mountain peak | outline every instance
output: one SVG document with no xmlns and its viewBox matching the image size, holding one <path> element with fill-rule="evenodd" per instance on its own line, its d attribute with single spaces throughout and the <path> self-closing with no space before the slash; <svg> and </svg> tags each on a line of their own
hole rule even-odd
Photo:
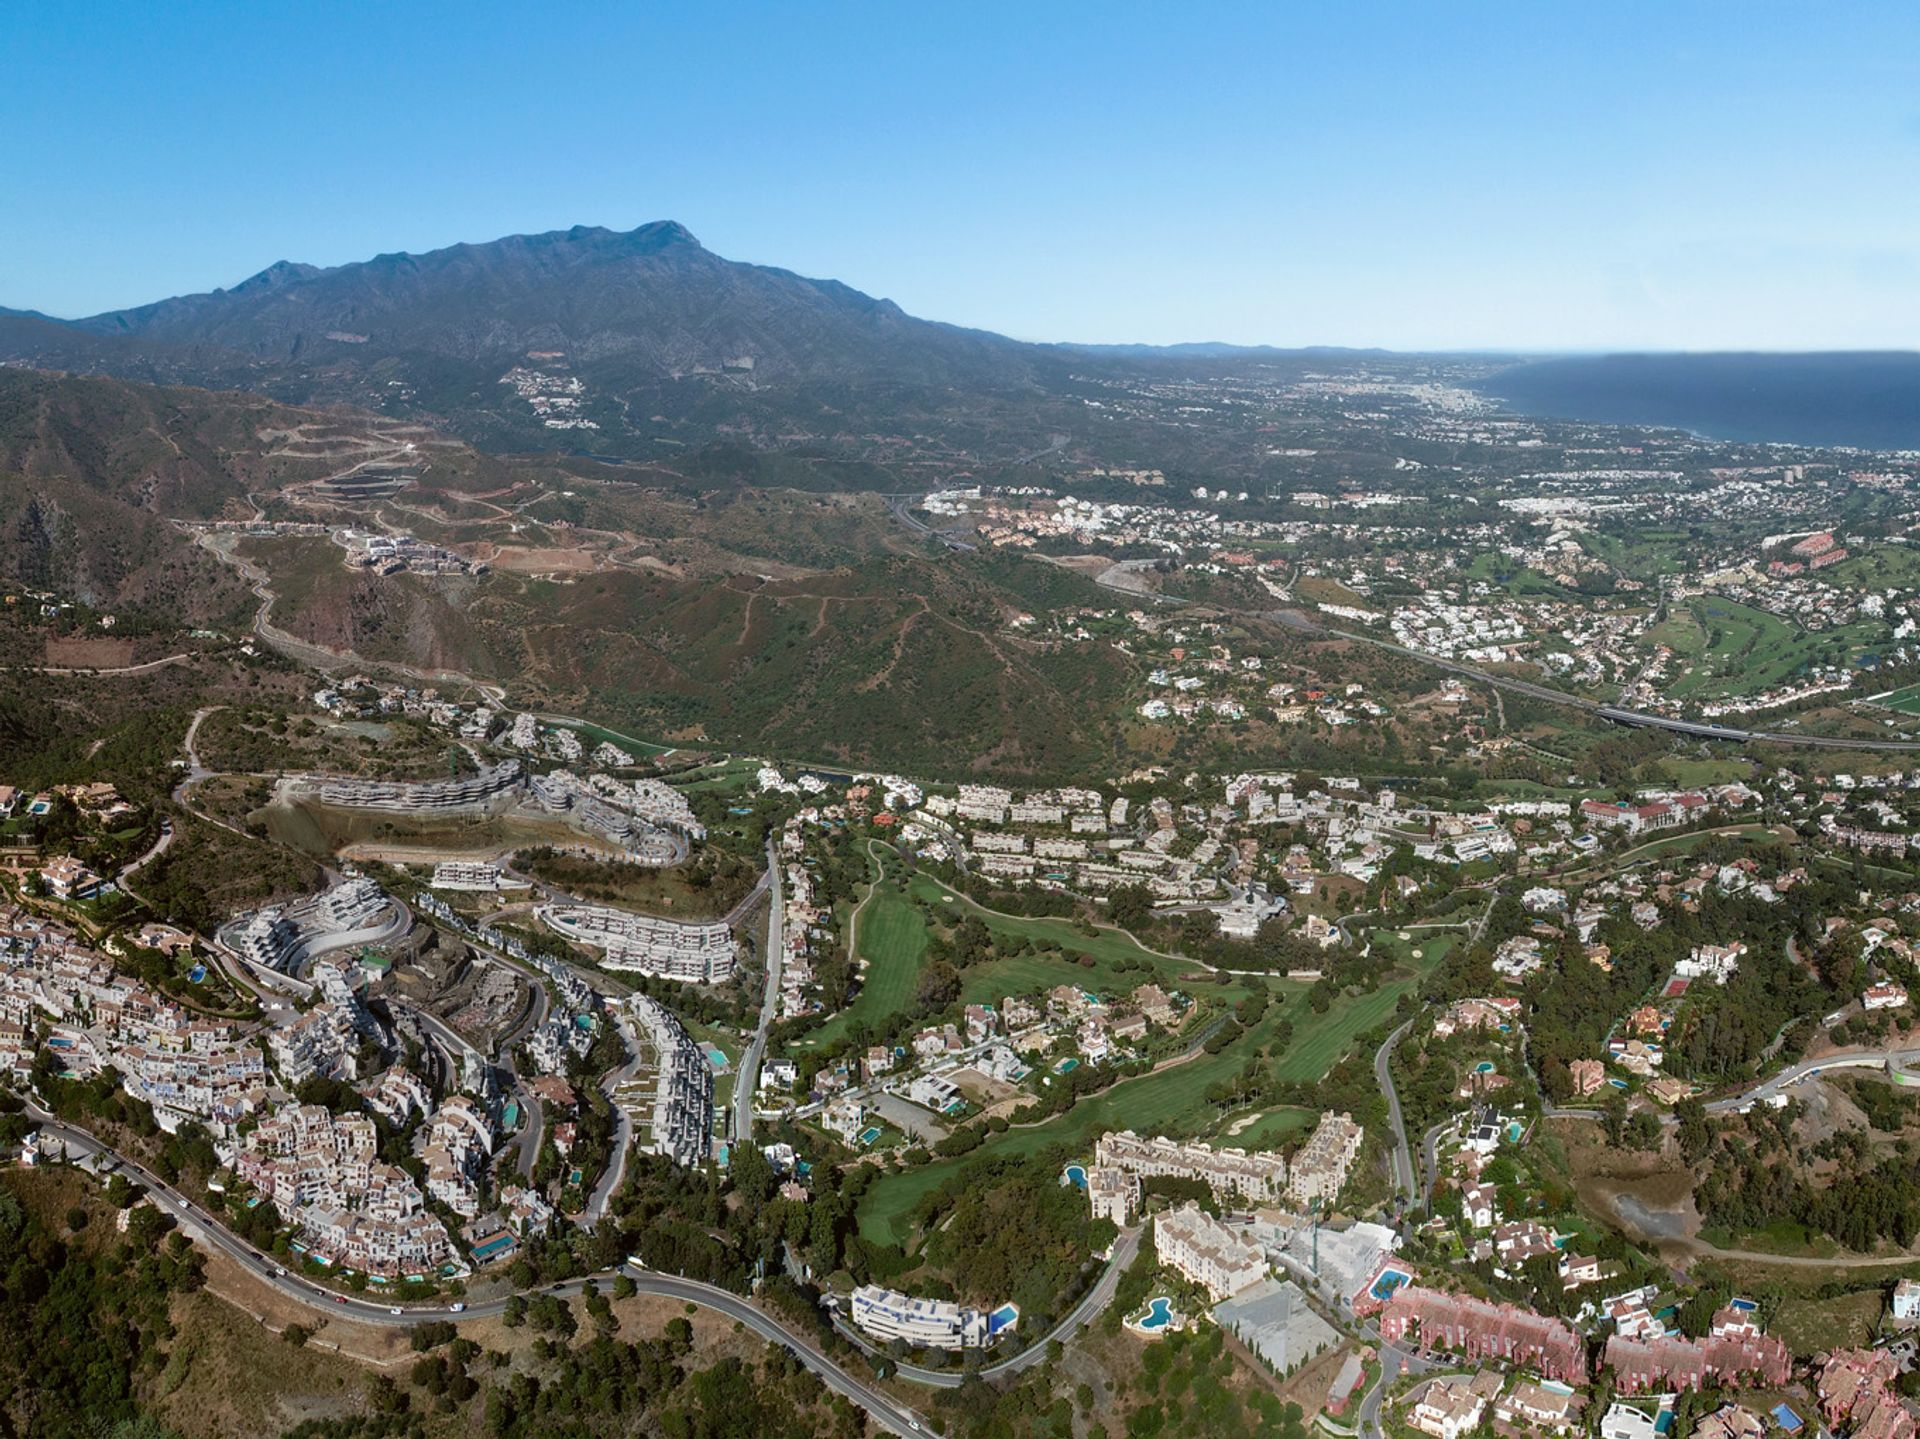
<svg viewBox="0 0 1920 1439">
<path fill-rule="evenodd" d="M 236 295 L 249 294 L 275 289 L 320 274 L 320 266 L 282 260 L 274 263 L 233 287 L 228 293 Z"/>
</svg>

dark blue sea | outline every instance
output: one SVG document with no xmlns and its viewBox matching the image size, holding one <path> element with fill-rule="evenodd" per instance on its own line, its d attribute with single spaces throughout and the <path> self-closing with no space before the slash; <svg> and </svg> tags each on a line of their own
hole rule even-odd
<svg viewBox="0 0 1920 1439">
<path fill-rule="evenodd" d="M 1920 352 L 1638 354 L 1559 358 L 1522 363 L 1482 380 L 1477 388 L 1521 414 L 1615 424 L 1679 428 L 1713 439 L 1881 449 L 1920 449 Z"/>
</svg>

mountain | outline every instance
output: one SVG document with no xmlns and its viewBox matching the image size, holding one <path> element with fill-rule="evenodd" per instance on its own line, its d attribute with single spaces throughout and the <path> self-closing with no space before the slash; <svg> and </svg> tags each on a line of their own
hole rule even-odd
<svg viewBox="0 0 1920 1439">
<path fill-rule="evenodd" d="M 896 305 L 835 282 L 720 258 L 676 222 L 657 222 L 626 232 L 584 226 L 324 268 L 281 261 L 233 287 L 64 322 L 10 312 L 0 315 L 0 359 L 149 380 L 252 389 L 292 402 L 346 403 L 442 421 L 461 436 L 493 448 L 578 449 L 628 456 L 660 454 L 656 444 L 701 443 L 720 432 L 779 432 L 823 418 L 835 429 L 883 415 L 923 413 L 975 397 L 1027 395 L 1068 362 L 1044 348 L 909 316 Z"/>
<path fill-rule="evenodd" d="M 359 462 L 430 461 L 431 485 L 437 490 L 493 489 L 511 481 L 505 466 L 419 427 L 381 417 L 299 409 L 254 394 L 157 387 L 115 379 L 0 366 L 0 583 L 43 587 L 103 609 L 153 611 L 191 622 L 230 618 L 247 610 L 246 589 L 232 569 L 216 562 L 171 521 L 252 515 L 254 498 L 334 473 Z"/>
<path fill-rule="evenodd" d="M 77 321 L 75 327 L 94 334 L 139 337 L 176 346 L 209 346 L 275 362 L 427 352 L 458 360 L 513 361 L 534 351 L 562 351 L 576 364 L 621 356 L 670 376 L 751 359 L 753 379 L 889 374 L 938 384 L 1022 377 L 1021 347 L 999 337 L 911 318 L 890 301 L 874 299 L 839 283 L 721 259 L 675 222 L 657 222 L 623 233 L 593 226 L 454 246 L 420 255 L 392 254 L 329 269 L 279 262 L 229 290 L 173 299 Z"/>
</svg>

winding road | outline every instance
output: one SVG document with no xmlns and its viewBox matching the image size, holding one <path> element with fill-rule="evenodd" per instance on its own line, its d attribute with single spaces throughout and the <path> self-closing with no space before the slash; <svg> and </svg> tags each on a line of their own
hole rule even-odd
<svg viewBox="0 0 1920 1439">
<path fill-rule="evenodd" d="M 365 1323 L 408 1328 L 427 1320 L 463 1321 L 499 1315 L 507 1308 L 508 1297 L 468 1304 L 394 1305 L 384 1296 L 378 1299 L 332 1291 L 313 1284 L 236 1237 L 212 1216 L 144 1166 L 112 1149 L 91 1132 L 62 1121 L 29 1101 L 26 1112 L 45 1130 L 63 1139 L 72 1155 L 95 1158 L 102 1172 L 120 1172 L 144 1187 L 158 1210 L 175 1220 L 190 1238 L 228 1257 L 261 1283 L 320 1314 Z M 630 1260 L 618 1268 L 544 1287 L 531 1293 L 569 1298 L 624 1273 L 640 1292 L 698 1304 L 741 1324 L 769 1342 L 784 1346 L 829 1387 L 866 1411 L 882 1427 L 900 1436 L 924 1431 L 924 1421 L 911 1409 L 853 1375 L 822 1353 L 812 1341 L 742 1296 L 703 1282 L 651 1271 Z"/>
</svg>

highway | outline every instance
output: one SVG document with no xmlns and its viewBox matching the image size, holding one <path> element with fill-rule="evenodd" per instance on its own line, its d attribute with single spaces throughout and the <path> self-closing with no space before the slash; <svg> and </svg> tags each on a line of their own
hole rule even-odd
<svg viewBox="0 0 1920 1439">
<path fill-rule="evenodd" d="M 1751 742 L 1791 746 L 1878 751 L 1920 751 L 1920 741 L 1868 739 L 1740 729 L 1701 724 L 1650 713 L 1629 711 L 1510 676 L 1501 675 L 1363 633 L 1326 626 L 1298 609 L 1257 612 L 1262 617 L 1302 633 L 1323 635 L 1367 644 L 1488 685 L 1627 726 L 1653 728 L 1739 743 Z"/>
<path fill-rule="evenodd" d="M 767 847 L 767 885 L 770 897 L 768 933 L 764 958 L 766 973 L 765 991 L 756 1029 L 737 1067 L 733 1097 L 733 1135 L 736 1143 L 752 1143 L 753 1108 L 759 1070 L 763 1057 L 769 1031 L 777 1013 L 784 960 L 783 897 L 776 840 L 769 839 Z"/>
<path fill-rule="evenodd" d="M 215 1219 L 145 1167 L 110 1148 L 90 1132 L 63 1122 L 29 1101 L 26 1112 L 45 1130 L 63 1139 L 75 1154 L 103 1159 L 145 1187 L 154 1204 L 194 1240 L 227 1256 L 261 1283 L 327 1317 L 348 1318 L 356 1322 L 409 1328 L 425 1320 L 469 1320 L 498 1315 L 506 1309 L 507 1297 L 469 1304 L 394 1305 L 386 1300 L 334 1292 L 315 1285 L 238 1239 Z M 863 1408 L 882 1427 L 901 1436 L 926 1430 L 920 1415 L 838 1366 L 805 1337 L 741 1296 L 699 1281 L 657 1273 L 628 1261 L 619 1269 L 551 1285 L 532 1293 L 572 1298 L 592 1284 L 607 1284 L 621 1272 L 634 1281 L 637 1291 L 699 1305 L 739 1323 L 767 1341 L 788 1348 L 831 1389 Z"/>
</svg>

